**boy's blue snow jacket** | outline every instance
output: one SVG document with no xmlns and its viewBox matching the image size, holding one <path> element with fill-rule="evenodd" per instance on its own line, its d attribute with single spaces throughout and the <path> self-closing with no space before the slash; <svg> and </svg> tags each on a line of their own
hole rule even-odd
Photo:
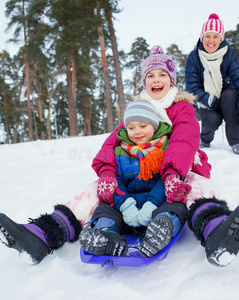
<svg viewBox="0 0 239 300">
<path fill-rule="evenodd" d="M 126 196 L 121 196 L 114 194 L 114 206 L 118 211 L 120 207 L 128 197 L 133 197 L 136 201 L 140 209 L 146 201 L 150 201 L 157 206 L 158 206 L 166 200 L 164 185 L 161 178 L 160 174 L 154 174 L 152 179 L 147 180 L 149 181 L 139 180 L 137 177 L 140 172 L 140 163 L 139 159 L 132 156 L 127 153 L 122 147 L 119 146 L 115 148 L 115 152 L 117 164 L 117 177 L 118 185 L 121 191 L 125 192 Z M 168 139 L 172 131 L 171 127 L 168 123 L 160 122 L 159 127 L 155 132 L 152 139 L 158 138 L 164 135 L 168 135 Z M 129 140 L 126 129 L 122 128 L 118 131 L 117 136 L 120 141 L 124 141 L 132 145 L 135 144 Z M 167 139 L 161 148 L 165 151 L 168 145 L 168 140 Z"/>
</svg>

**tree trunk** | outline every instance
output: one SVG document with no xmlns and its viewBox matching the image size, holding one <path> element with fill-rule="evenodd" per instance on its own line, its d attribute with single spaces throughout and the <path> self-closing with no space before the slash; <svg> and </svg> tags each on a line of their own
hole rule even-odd
<svg viewBox="0 0 239 300">
<path fill-rule="evenodd" d="M 98 28 L 99 38 L 99 42 L 101 50 L 102 63 L 103 67 L 103 71 L 105 86 L 106 105 L 107 109 L 107 119 L 108 131 L 111 132 L 114 130 L 113 112 L 112 109 L 112 101 L 110 91 L 110 83 L 108 71 L 107 60 L 105 52 L 105 45 L 103 31 L 102 26 L 99 26 Z M 97 11 L 100 16 L 100 9 L 98 1 L 97 3 Z"/>
<path fill-rule="evenodd" d="M 83 103 L 83 108 L 84 114 L 83 112 L 84 124 L 84 135 L 90 135 L 92 134 L 91 129 L 91 103 L 90 103 L 86 100 L 84 95 L 82 95 Z"/>
<path fill-rule="evenodd" d="M 51 124 L 50 116 L 51 108 L 51 100 L 50 98 L 48 109 L 48 114 L 47 121 L 48 127 L 47 125 L 48 139 L 50 140 L 52 139 Z"/>
<path fill-rule="evenodd" d="M 34 64 L 35 72 L 35 83 L 36 89 L 38 96 L 38 105 L 39 117 L 41 125 L 43 124 L 43 115 L 42 106 L 41 95 L 39 87 L 37 81 L 37 64 Z M 40 132 L 41 138 L 43 140 L 45 140 L 45 135 L 44 130 L 41 130 L 41 134 Z"/>
<path fill-rule="evenodd" d="M 9 126 L 7 114 L 7 109 L 6 94 L 6 90 L 4 86 L 3 91 L 3 102 L 4 106 L 5 122 L 5 127 L 7 135 L 7 144 L 11 143 L 10 142 L 10 139 Z M 3 82 L 4 84 L 4 81 Z"/>
<path fill-rule="evenodd" d="M 33 119 L 34 123 L 35 135 L 36 140 L 38 140 L 38 136 L 37 125 L 35 113 L 35 111 L 33 111 Z"/>
<path fill-rule="evenodd" d="M 72 78 L 71 69 L 70 60 L 68 57 L 67 64 L 67 92 L 68 104 L 69 118 L 70 136 L 73 136 L 78 135 L 78 131 L 75 129 L 78 128 L 78 121 L 76 125 L 77 116 L 76 111 L 76 106 L 74 105 L 72 89 Z"/>
<path fill-rule="evenodd" d="M 14 125 L 13 136 L 13 143 L 17 143 L 17 138 L 18 134 L 17 130 L 18 126 L 18 122 L 17 121 Z"/>
<path fill-rule="evenodd" d="M 27 41 L 26 32 L 25 17 L 24 6 L 24 2 L 23 0 L 22 8 L 23 20 L 24 38 L 24 47 L 25 45 L 24 54 L 24 58 L 25 68 L 24 70 L 25 74 L 25 78 L 27 90 L 27 98 L 28 114 L 28 118 L 29 136 L 29 141 L 32 141 L 33 139 L 32 119 L 31 107 L 30 92 L 30 83 L 29 70 L 29 66 L 27 56 Z"/>
<path fill-rule="evenodd" d="M 69 122 L 70 136 L 74 136 L 75 132 L 74 131 L 73 111 L 72 102 L 72 89 L 71 74 L 71 70 L 69 58 L 68 57 L 67 64 L 67 71 L 66 69 L 67 75 L 67 92 L 68 106 Z"/>
<path fill-rule="evenodd" d="M 79 133 L 79 129 L 77 115 L 77 107 L 76 90 L 76 68 L 75 59 L 75 55 L 73 55 L 72 60 L 72 102 L 73 110 L 74 114 L 73 115 L 74 119 L 75 135 L 78 135 Z"/>
<path fill-rule="evenodd" d="M 121 73 L 121 69 L 119 55 L 116 37 L 112 19 L 111 11 L 108 11 L 106 14 L 109 30 L 110 34 L 110 38 L 112 46 L 113 55 L 115 72 L 116 74 L 117 87 L 118 95 L 118 114 L 119 124 L 123 121 L 123 117 L 126 105 L 125 104 L 125 100 L 124 95 L 122 78 Z"/>
<path fill-rule="evenodd" d="M 39 114 L 39 118 L 42 125 L 43 123 L 43 117 L 42 106 L 42 102 L 39 96 L 38 101 Z M 41 130 L 41 139 L 44 140 L 45 140 L 45 135 L 44 130 Z"/>
</svg>

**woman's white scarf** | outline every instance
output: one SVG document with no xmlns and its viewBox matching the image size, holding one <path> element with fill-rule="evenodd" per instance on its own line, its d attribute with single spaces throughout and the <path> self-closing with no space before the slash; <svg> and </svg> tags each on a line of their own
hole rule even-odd
<svg viewBox="0 0 239 300">
<path fill-rule="evenodd" d="M 204 88 L 205 92 L 209 93 L 210 95 L 208 102 L 209 105 L 211 106 L 214 96 L 215 96 L 220 99 L 222 89 L 223 81 L 222 76 L 220 70 L 220 66 L 222 62 L 223 58 L 223 57 L 226 53 L 228 49 L 228 46 L 226 46 L 221 49 L 211 54 L 199 49 L 198 52 L 200 59 L 205 70 L 204 71 Z"/>
<path fill-rule="evenodd" d="M 171 125 L 172 125 L 172 123 L 167 114 L 166 109 L 171 106 L 178 92 L 178 90 L 174 85 L 165 96 L 160 100 L 154 100 L 148 93 L 146 89 L 143 90 L 140 94 L 140 98 L 143 99 L 147 100 L 153 104 L 157 111 L 161 122 L 166 122 Z"/>
</svg>

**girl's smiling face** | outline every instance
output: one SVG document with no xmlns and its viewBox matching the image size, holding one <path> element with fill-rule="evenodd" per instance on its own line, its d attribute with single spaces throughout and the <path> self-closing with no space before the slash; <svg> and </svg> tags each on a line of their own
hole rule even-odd
<svg viewBox="0 0 239 300">
<path fill-rule="evenodd" d="M 147 73 L 145 80 L 145 87 L 148 93 L 151 97 L 152 99 L 156 100 L 160 100 L 167 94 L 170 89 L 172 85 L 169 75 L 165 72 L 161 70 L 156 69 Z"/>
<path fill-rule="evenodd" d="M 207 32 L 203 37 L 202 41 L 204 49 L 210 54 L 216 52 L 218 49 L 222 41 L 222 40 L 219 34 L 212 32 Z"/>
<path fill-rule="evenodd" d="M 152 125 L 145 123 L 139 122 L 133 121 L 135 122 L 130 122 L 127 126 L 127 131 L 129 139 L 135 144 L 137 145 L 139 144 L 143 144 L 147 142 L 151 141 L 155 131 L 154 127 Z"/>
</svg>

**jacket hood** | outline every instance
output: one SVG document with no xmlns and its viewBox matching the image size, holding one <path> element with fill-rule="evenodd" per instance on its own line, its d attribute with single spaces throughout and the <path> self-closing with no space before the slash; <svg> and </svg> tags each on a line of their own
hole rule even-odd
<svg viewBox="0 0 239 300">
<path fill-rule="evenodd" d="M 195 102 L 197 98 L 197 96 L 185 91 L 179 91 L 176 96 L 174 100 L 174 102 L 185 101 L 193 105 L 197 104 Z"/>
</svg>

